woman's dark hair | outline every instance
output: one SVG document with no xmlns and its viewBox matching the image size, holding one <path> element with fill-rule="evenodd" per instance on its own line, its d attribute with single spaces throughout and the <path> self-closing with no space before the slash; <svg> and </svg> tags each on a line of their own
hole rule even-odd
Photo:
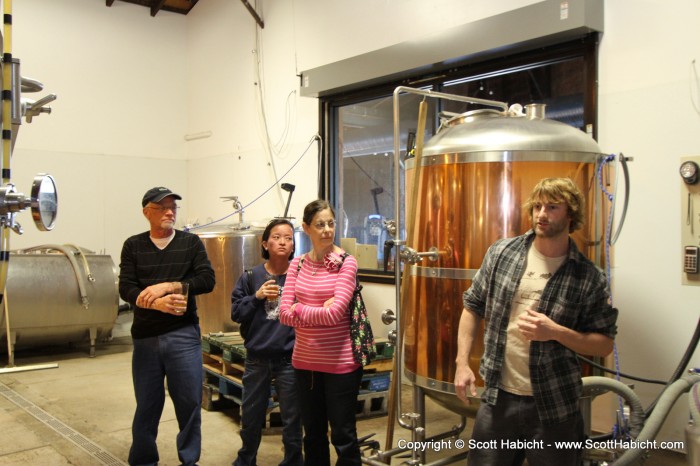
<svg viewBox="0 0 700 466">
<path fill-rule="evenodd" d="M 315 215 L 319 212 L 323 210 L 329 209 L 335 219 L 335 214 L 334 210 L 328 201 L 320 199 L 310 202 L 305 208 L 303 215 L 303 222 L 310 226 L 313 219 Z"/>
<path fill-rule="evenodd" d="M 281 218 L 276 218 L 269 222 L 264 231 L 262 237 L 262 242 L 268 241 L 270 235 L 273 228 L 279 225 L 288 225 L 294 233 L 294 227 L 292 223 L 288 220 Z M 270 257 L 269 252 L 261 243 L 261 251 L 262 257 L 267 261 Z M 288 259 L 290 260 L 293 259 L 295 250 L 295 243 L 293 243 L 293 247 Z"/>
</svg>

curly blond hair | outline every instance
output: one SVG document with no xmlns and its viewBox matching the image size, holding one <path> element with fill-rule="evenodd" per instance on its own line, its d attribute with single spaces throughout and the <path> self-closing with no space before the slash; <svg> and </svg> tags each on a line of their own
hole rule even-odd
<svg viewBox="0 0 700 466">
<path fill-rule="evenodd" d="M 574 182 L 569 178 L 544 178 L 534 188 L 529 198 L 522 207 L 532 218 L 532 210 L 535 203 L 552 203 L 554 204 L 563 203 L 567 204 L 567 212 L 571 221 L 569 231 L 571 233 L 581 228 L 584 223 L 585 200 L 580 190 Z"/>
</svg>

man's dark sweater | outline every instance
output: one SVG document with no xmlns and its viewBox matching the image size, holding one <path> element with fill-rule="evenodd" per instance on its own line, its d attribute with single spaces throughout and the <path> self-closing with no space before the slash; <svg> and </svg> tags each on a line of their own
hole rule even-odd
<svg viewBox="0 0 700 466">
<path fill-rule="evenodd" d="M 126 240 L 122 249 L 119 280 L 119 293 L 122 299 L 134 307 L 134 319 L 131 331 L 133 338 L 146 338 L 164 334 L 185 326 L 198 323 L 195 295 L 211 292 L 215 284 L 215 275 L 208 259 L 206 251 L 200 238 L 192 233 L 175 230 L 175 237 L 162 251 L 152 242 L 148 231 L 131 237 Z M 189 293 L 187 309 L 184 315 L 178 316 L 136 306 L 136 299 L 144 288 L 164 282 L 189 282 Z"/>
</svg>

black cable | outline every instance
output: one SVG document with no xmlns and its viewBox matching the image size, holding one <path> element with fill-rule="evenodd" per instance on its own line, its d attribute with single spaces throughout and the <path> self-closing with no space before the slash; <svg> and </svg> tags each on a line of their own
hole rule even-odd
<svg viewBox="0 0 700 466">
<path fill-rule="evenodd" d="M 651 380 L 641 380 L 641 378 L 637 378 L 626 376 L 621 373 L 619 375 L 623 377 L 655 384 L 661 383 L 666 386 L 659 394 L 655 400 L 650 404 L 648 408 L 644 410 L 645 420 L 650 416 L 666 388 L 679 379 L 685 370 L 689 362 L 690 358 L 694 353 L 700 339 L 700 318 L 694 333 L 685 353 L 676 369 L 672 375 L 668 382 L 663 382 Z M 613 432 L 601 434 L 597 436 L 591 436 L 590 438 L 597 441 L 612 439 L 614 434 Z M 616 373 L 589 360 L 577 354 L 578 359 L 585 361 L 602 370 L 608 372 Z"/>
<path fill-rule="evenodd" d="M 686 351 L 676 369 L 669 380 L 666 385 L 669 386 L 681 378 L 687 367 L 691 358 L 695 351 L 700 340 L 700 318 L 690 343 L 686 350 Z M 645 418 L 648 418 L 663 394 L 663 390 L 650 405 L 646 410 L 646 414 Z"/>
<path fill-rule="evenodd" d="M 590 365 L 605 372 L 612 374 L 617 375 L 624 378 L 641 382 L 662 385 L 667 385 L 668 382 L 660 380 L 650 379 L 630 375 L 619 372 L 608 368 L 580 355 L 576 355 L 578 359 L 585 362 Z"/>
</svg>

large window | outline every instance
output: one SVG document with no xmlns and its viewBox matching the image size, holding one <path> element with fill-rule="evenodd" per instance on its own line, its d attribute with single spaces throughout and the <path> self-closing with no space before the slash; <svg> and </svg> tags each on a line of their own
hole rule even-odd
<svg viewBox="0 0 700 466">
<path fill-rule="evenodd" d="M 446 70 L 437 76 L 419 76 L 408 81 L 387 83 L 383 86 L 321 98 L 322 134 L 326 142 L 324 166 L 327 175 L 321 189 L 338 208 L 337 216 L 341 226 L 337 231 L 341 245 L 358 259 L 363 280 L 393 281 L 393 262 L 385 253 L 385 242 L 393 237 L 386 225 L 396 218 L 395 201 L 398 195 L 400 209 L 405 205 L 404 182 L 400 182 L 400 192 L 394 192 L 394 113 L 393 90 L 400 85 L 471 97 L 524 105 L 532 103 L 545 103 L 547 118 L 558 120 L 595 135 L 596 67 L 596 36 L 592 35 L 582 40 L 455 69 Z M 400 161 L 411 156 L 417 132 L 419 103 L 423 98 L 415 94 L 406 94 L 399 98 L 400 124 Z M 478 105 L 428 98 L 428 116 L 424 134 L 426 142 L 437 131 L 441 115 L 461 113 L 477 109 Z"/>
</svg>

